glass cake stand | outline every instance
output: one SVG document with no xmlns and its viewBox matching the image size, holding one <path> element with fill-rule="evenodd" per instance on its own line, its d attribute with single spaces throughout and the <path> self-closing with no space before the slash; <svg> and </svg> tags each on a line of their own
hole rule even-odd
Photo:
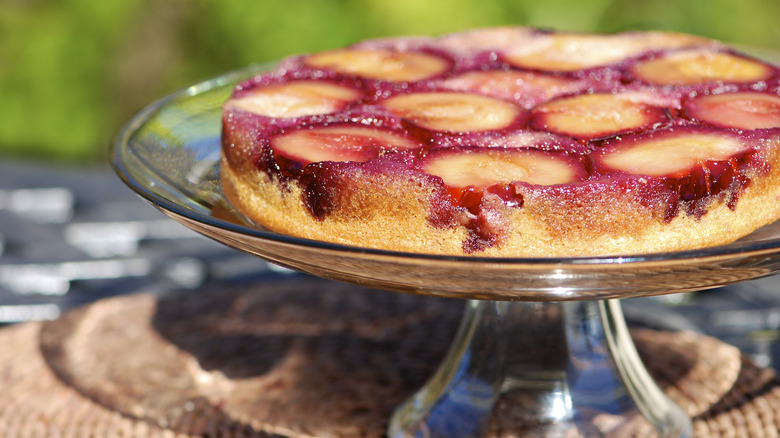
<svg viewBox="0 0 780 438">
<path fill-rule="evenodd" d="M 197 84 L 154 103 L 135 116 L 115 138 L 111 159 L 118 174 L 131 188 L 170 217 L 215 240 L 280 265 L 325 278 L 399 292 L 464 299 L 466 304 L 462 323 L 447 356 L 426 385 L 396 410 L 389 425 L 389 437 L 471 437 L 485 435 L 498 411 L 518 419 L 524 436 L 623 436 L 638 421 L 652 426 L 661 437 L 691 437 L 691 421 L 654 383 L 639 358 L 627 328 L 618 299 L 701 290 L 769 275 L 780 270 L 780 224 L 770 225 L 733 244 L 694 251 L 618 257 L 514 259 L 421 255 L 343 246 L 282 235 L 251 226 L 225 202 L 219 180 L 221 106 L 238 80 L 268 68 L 257 66 Z"/>
</svg>

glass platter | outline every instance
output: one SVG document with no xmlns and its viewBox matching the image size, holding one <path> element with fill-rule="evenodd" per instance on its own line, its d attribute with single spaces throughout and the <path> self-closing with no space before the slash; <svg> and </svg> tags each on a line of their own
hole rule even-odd
<svg viewBox="0 0 780 438">
<path fill-rule="evenodd" d="M 461 326 L 447 357 L 427 385 L 397 410 L 390 422 L 389 436 L 452 437 L 483 436 L 495 408 L 508 405 L 525 421 L 530 436 L 619 436 L 634 422 L 647 422 L 662 436 L 691 436 L 691 422 L 654 384 L 637 355 L 617 299 L 702 290 L 769 275 L 780 271 L 780 223 L 769 225 L 732 244 L 693 251 L 626 256 L 524 259 L 421 255 L 345 246 L 291 237 L 255 227 L 243 219 L 224 200 L 219 179 L 221 108 L 237 81 L 268 69 L 270 65 L 258 65 L 191 86 L 150 105 L 133 118 L 119 133 L 112 147 L 112 164 L 122 180 L 137 193 L 172 218 L 212 239 L 283 266 L 325 278 L 393 291 L 465 299 L 466 308 Z"/>
</svg>

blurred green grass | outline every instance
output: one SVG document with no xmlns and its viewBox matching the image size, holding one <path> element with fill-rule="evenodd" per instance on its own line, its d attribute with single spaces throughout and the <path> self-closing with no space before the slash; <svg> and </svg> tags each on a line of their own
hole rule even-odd
<svg viewBox="0 0 780 438">
<path fill-rule="evenodd" d="M 229 70 L 290 55 L 343 46 L 366 38 L 410 34 L 437 34 L 477 27 L 500 25 L 525 25 L 576 31 L 614 32 L 631 29 L 661 29 L 692 33 L 740 44 L 780 49 L 780 0 L 592 0 L 588 1 L 558 0 L 427 0 L 129 0 L 102 2 L 87 0 L 1 0 L 0 5 L 0 156 L 17 156 L 63 162 L 104 161 L 111 137 L 136 110 L 170 92 Z"/>
</svg>

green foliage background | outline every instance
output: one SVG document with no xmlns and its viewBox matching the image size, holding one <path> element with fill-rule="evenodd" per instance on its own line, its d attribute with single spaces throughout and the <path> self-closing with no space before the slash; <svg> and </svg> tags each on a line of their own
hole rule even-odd
<svg viewBox="0 0 780 438">
<path fill-rule="evenodd" d="M 229 70 L 290 55 L 343 46 L 370 37 L 409 34 L 438 34 L 475 27 L 517 24 L 578 31 L 614 32 L 631 29 L 665 29 L 697 34 L 735 43 L 780 49 L 780 0 L 536 0 L 108 0 L 0 0 L 0 156 L 21 156 L 63 161 L 103 160 L 111 138 L 125 120 L 144 105 L 172 91 Z"/>
</svg>

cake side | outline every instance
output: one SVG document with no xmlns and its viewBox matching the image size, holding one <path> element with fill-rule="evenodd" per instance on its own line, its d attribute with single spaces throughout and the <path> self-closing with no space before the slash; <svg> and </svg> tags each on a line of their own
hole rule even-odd
<svg viewBox="0 0 780 438">
<path fill-rule="evenodd" d="M 775 220 L 780 214 L 780 170 L 776 167 L 740 192 L 736 207 L 729 207 L 730 192 L 709 199 L 702 217 L 683 213 L 668 221 L 668 202 L 647 203 L 648 198 L 667 198 L 675 195 L 665 187 L 630 187 L 642 183 L 628 180 L 618 186 L 612 181 L 594 182 L 565 190 L 523 190 L 523 207 L 512 206 L 499 199 L 484 201 L 486 207 L 476 216 L 463 211 L 443 197 L 440 187 L 427 185 L 422 179 L 402 180 L 391 175 L 380 181 L 364 181 L 354 185 L 354 192 L 340 192 L 341 198 L 333 203 L 339 207 L 321 219 L 312 220 L 312 213 L 302 201 L 305 189 L 295 181 L 282 187 L 264 172 L 253 172 L 251 177 L 233 170 L 229 163 L 222 161 L 223 182 L 228 199 L 258 223 L 283 234 L 335 243 L 417 253 L 514 257 L 520 254 L 524 257 L 592 256 L 610 254 L 635 254 L 692 249 L 727 243 Z M 432 218 L 432 205 L 438 205 L 438 214 L 446 217 Z M 780 140 L 775 140 L 773 147 L 780 148 Z"/>
</svg>

